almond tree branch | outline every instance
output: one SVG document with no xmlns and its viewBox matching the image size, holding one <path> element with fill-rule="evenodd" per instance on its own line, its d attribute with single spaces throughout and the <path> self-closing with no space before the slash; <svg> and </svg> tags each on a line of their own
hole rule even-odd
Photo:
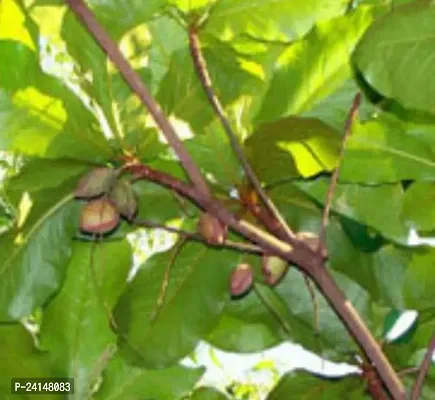
<svg viewBox="0 0 435 400">
<path fill-rule="evenodd" d="M 380 346 L 370 333 L 365 324 L 351 303 L 337 285 L 329 272 L 324 266 L 325 259 L 322 255 L 308 247 L 304 242 L 297 242 L 293 246 L 260 229 L 246 221 L 238 218 L 229 212 L 221 203 L 214 199 L 209 200 L 204 198 L 196 189 L 172 176 L 142 164 L 131 164 L 125 168 L 133 173 L 137 179 L 146 179 L 176 191 L 181 195 L 190 199 L 200 207 L 215 215 L 226 224 L 249 240 L 272 254 L 279 256 L 291 263 L 295 264 L 305 273 L 309 275 L 318 287 L 347 328 L 369 360 L 374 364 L 382 380 L 395 400 L 404 400 L 405 392 L 402 384 L 394 370 L 385 356 Z"/>
<path fill-rule="evenodd" d="M 417 378 L 413 387 L 411 396 L 411 400 L 419 400 L 424 381 L 432 362 L 432 357 L 434 353 L 435 349 L 435 334 L 431 340 L 429 344 L 425 355 L 422 363 L 419 369 L 418 373 Z"/>
<path fill-rule="evenodd" d="M 199 188 L 199 190 L 205 194 L 210 194 L 208 186 L 173 127 L 162 111 L 159 105 L 151 95 L 140 77 L 125 58 L 116 44 L 98 22 L 92 12 L 82 0 L 65 0 L 76 16 L 88 30 L 97 42 L 120 71 L 123 77 L 132 90 L 140 99 L 149 111 L 170 145 L 174 150 L 184 168 L 193 184 Z"/>
<path fill-rule="evenodd" d="M 152 169 L 145 165 L 137 164 L 130 165 L 128 169 L 138 177 L 152 181 L 176 191 L 183 196 L 192 200 L 200 207 L 216 217 L 235 231 L 263 249 L 296 265 L 305 273 L 311 277 L 361 348 L 378 371 L 381 378 L 395 400 L 403 400 L 405 395 L 403 386 L 379 346 L 350 302 L 336 284 L 329 272 L 324 266 L 325 258 L 302 241 L 297 240 L 291 244 L 281 240 L 267 232 L 244 220 L 240 219 L 226 209 L 222 203 L 211 197 L 208 186 L 166 117 L 161 111 L 159 106 L 149 94 L 139 77 L 130 66 L 118 49 L 116 45 L 98 23 L 92 13 L 81 0 L 65 0 L 77 16 L 88 29 L 121 72 L 126 80 L 142 101 L 147 106 L 186 170 L 194 186 L 181 181 L 170 175 Z"/>
<path fill-rule="evenodd" d="M 189 46 L 196 72 L 209 102 L 215 111 L 226 133 L 232 148 L 248 179 L 273 217 L 277 220 L 286 237 L 291 241 L 294 239 L 294 234 L 279 211 L 275 206 L 270 198 L 264 190 L 260 182 L 244 154 L 236 135 L 232 129 L 225 114 L 225 112 L 219 99 L 214 92 L 211 78 L 209 74 L 206 62 L 201 50 L 201 46 L 195 26 L 189 28 Z"/>
<path fill-rule="evenodd" d="M 328 224 L 329 214 L 333 199 L 334 193 L 336 188 L 341 165 L 343 161 L 344 157 L 345 149 L 347 140 L 351 132 L 352 125 L 357 112 L 359 106 L 361 102 L 361 94 L 359 91 L 355 96 L 348 114 L 348 117 L 345 125 L 341 148 L 338 159 L 337 166 L 332 175 L 330 183 L 328 189 L 322 216 L 322 223 L 321 230 L 319 236 L 319 250 L 324 249 L 325 251 L 327 247 L 326 242 L 326 229 Z"/>
</svg>

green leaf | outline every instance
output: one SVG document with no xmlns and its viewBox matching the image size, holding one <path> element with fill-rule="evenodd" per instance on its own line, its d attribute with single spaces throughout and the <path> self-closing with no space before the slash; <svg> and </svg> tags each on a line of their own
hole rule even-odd
<svg viewBox="0 0 435 400">
<path fill-rule="evenodd" d="M 429 308 L 434 310 L 435 304 L 435 300 L 433 294 L 433 288 L 435 284 L 435 277 L 433 273 L 433 267 L 435 260 L 435 249 L 431 248 L 428 248 L 423 251 L 416 252 L 407 268 L 402 285 L 406 302 L 405 305 L 406 309 L 421 310 Z"/>
<path fill-rule="evenodd" d="M 346 150 L 340 174 L 341 181 L 375 184 L 393 182 L 410 179 L 421 179 L 427 180 L 435 178 L 435 153 L 425 141 L 409 134 L 403 124 L 383 113 L 380 117 L 362 124 L 354 123 L 352 129 L 352 134 L 346 144 Z M 361 168 L 360 165 L 366 165 L 370 168 Z"/>
<path fill-rule="evenodd" d="M 117 355 L 109 363 L 105 370 L 101 387 L 95 397 L 98 400 L 120 400 L 136 398 L 140 398 L 164 400 L 180 400 L 190 392 L 197 381 L 204 372 L 204 368 L 199 368 L 193 369 L 180 366 L 175 366 L 167 369 L 151 370 L 146 370 L 128 365 L 123 358 Z"/>
<path fill-rule="evenodd" d="M 153 93 L 157 91 L 162 79 L 171 67 L 171 59 L 173 54 L 177 51 L 184 48 L 188 45 L 188 40 L 186 30 L 174 19 L 164 14 L 148 23 L 148 27 L 152 38 L 150 48 L 146 48 L 142 51 L 149 56 L 149 66 L 152 75 L 151 88 Z M 192 4 L 194 2 L 187 0 Z"/>
<path fill-rule="evenodd" d="M 214 0 L 169 0 L 169 4 L 170 3 L 174 5 L 180 10 L 184 12 L 191 12 L 195 10 L 203 8 L 209 5 L 214 3 Z"/>
<path fill-rule="evenodd" d="M 111 34 L 115 39 L 119 39 L 122 34 L 140 24 L 142 24 L 148 20 L 159 11 L 161 11 L 166 4 L 166 0 L 150 0 L 146 2 L 143 2 L 139 0 L 129 0 L 122 3 L 121 7 L 116 0 L 111 0 L 102 2 L 98 0 L 91 0 L 89 3 L 99 20 Z"/>
<path fill-rule="evenodd" d="M 288 115 L 297 114 L 309 111 L 315 104 L 324 99 L 336 91 L 351 77 L 350 56 L 353 49 L 357 42 L 371 22 L 376 9 L 368 6 L 361 6 L 354 12 L 345 16 L 326 21 L 319 22 L 315 28 L 303 39 L 289 45 L 282 53 L 276 62 L 269 88 L 257 116 L 257 122 L 272 121 Z M 293 3 L 298 7 L 302 8 L 301 3 Z M 263 16 L 269 20 L 269 13 Z M 253 6 L 258 7 L 255 3 L 250 2 Z"/>
<path fill-rule="evenodd" d="M 96 121 L 94 116 L 85 108 L 83 104 L 57 81 L 49 78 L 45 83 L 44 91 L 31 87 L 18 91 L 10 98 L 4 91 L 0 90 L 0 149 L 7 151 L 16 151 L 23 154 L 42 157 L 55 158 L 72 158 L 97 162 L 107 159 L 111 152 L 103 135 L 94 126 Z"/>
<path fill-rule="evenodd" d="M 33 87 L 29 87 L 28 89 L 17 91 L 13 97 L 9 97 L 5 92 L 0 90 L 0 149 L 7 151 L 17 151 L 31 155 L 42 155 L 46 152 L 49 145 L 56 135 L 61 131 L 66 120 L 66 113 L 60 100 L 45 95 Z"/>
<path fill-rule="evenodd" d="M 432 2 L 422 1 L 396 7 L 388 14 L 376 21 L 366 33 L 357 48 L 354 57 L 356 65 L 363 75 L 367 82 L 386 97 L 395 99 L 408 108 L 419 109 L 433 113 L 435 109 L 432 90 L 434 84 L 434 77 L 432 71 L 435 67 L 435 61 L 432 55 L 435 44 L 435 27 L 431 22 L 435 17 L 435 7 Z"/>
<path fill-rule="evenodd" d="M 369 226 L 377 230 L 384 236 L 398 243 L 407 245 L 408 232 L 404 225 L 400 222 L 400 215 L 402 207 L 403 189 L 400 184 L 393 185 L 369 186 L 363 186 L 352 184 L 339 184 L 336 189 L 332 203 L 332 208 L 335 212 Z M 329 184 L 328 180 L 322 178 L 310 182 L 306 181 L 302 181 L 295 183 L 299 188 L 321 204 L 325 201 L 327 189 Z"/>
<path fill-rule="evenodd" d="M 320 355 L 335 358 L 340 354 L 355 351 L 355 343 L 339 319 L 321 294 L 315 288 L 317 304 L 313 304 L 312 298 L 301 273 L 291 267 L 287 274 L 275 289 L 281 300 L 287 309 L 286 323 L 290 328 L 290 334 L 291 340 Z M 370 326 L 371 322 L 370 297 L 367 291 L 353 281 L 338 272 L 333 272 L 333 277 L 350 302 L 354 305 L 360 315 Z M 318 336 L 316 332 L 316 313 L 318 313 Z"/>
<path fill-rule="evenodd" d="M 247 295 L 240 299 L 230 301 L 226 306 L 223 314 L 217 326 L 205 340 L 214 346 L 226 351 L 242 353 L 248 353 L 264 350 L 278 344 L 285 335 L 285 330 L 270 308 L 270 303 L 265 304 L 260 295 L 258 289 L 254 289 Z"/>
<path fill-rule="evenodd" d="M 220 186 L 229 189 L 233 188 L 237 184 L 241 182 L 241 168 L 233 151 L 226 135 L 221 126 L 220 121 L 215 121 L 209 125 L 204 135 L 196 135 L 193 139 L 186 142 L 186 146 L 189 152 L 205 174 L 211 174 L 213 182 L 215 180 Z"/>
<path fill-rule="evenodd" d="M 157 99 L 166 113 L 177 117 L 188 122 L 196 133 L 204 133 L 205 127 L 217 117 L 208 101 L 193 66 L 190 50 L 186 46 L 174 51 L 170 59 L 168 70 L 161 82 L 157 96 Z M 263 86 L 261 67 L 238 52 L 227 43 L 210 36 L 201 37 L 202 50 L 213 85 L 214 90 L 224 108 L 232 104 L 242 97 L 251 97 L 258 96 L 258 88 Z"/>
<path fill-rule="evenodd" d="M 387 306 L 400 308 L 404 306 L 403 292 L 400 285 L 404 278 L 404 273 L 409 262 L 412 257 L 413 250 L 403 249 L 390 245 L 381 247 L 378 251 L 370 253 L 364 253 L 355 248 L 349 240 L 342 228 L 336 222 L 331 221 L 327 230 L 329 258 L 329 266 L 335 270 L 345 275 L 356 282 L 369 292 L 373 300 L 378 301 Z"/>
<path fill-rule="evenodd" d="M 209 387 L 199 387 L 189 398 L 189 400 L 228 400 L 228 397 L 221 392 L 216 390 L 216 389 Z"/>
<path fill-rule="evenodd" d="M 62 290 L 50 303 L 44 313 L 40 334 L 40 342 L 42 347 L 50 352 L 59 375 L 74 378 L 74 399 L 82 399 L 87 396 L 111 357 L 115 348 L 116 337 L 110 329 L 108 323 L 110 310 L 125 287 L 132 260 L 131 248 L 127 240 L 117 242 L 92 244 L 80 242 L 74 243 L 72 256 Z"/>
<path fill-rule="evenodd" d="M 141 219 L 152 220 L 156 222 L 164 222 L 170 219 L 181 218 L 186 211 L 190 212 L 193 207 L 191 203 L 180 197 L 168 189 L 154 183 L 145 181 L 136 181 L 132 187 L 137 196 L 138 208 L 138 213 L 137 220 Z"/>
<path fill-rule="evenodd" d="M 61 186 L 65 182 L 72 178 L 76 178 L 91 168 L 92 164 L 73 160 L 63 159 L 56 160 L 32 158 L 25 162 L 18 174 L 10 178 L 7 182 L 7 191 L 14 192 L 35 192 L 43 189 L 54 188 Z"/>
<path fill-rule="evenodd" d="M 405 192 L 403 205 L 402 218 L 405 224 L 418 230 L 425 231 L 429 231 L 435 229 L 435 211 L 433 205 L 435 198 L 435 183 L 431 182 L 414 182 Z"/>
<path fill-rule="evenodd" d="M 26 46 L 32 50 L 36 50 L 38 46 L 38 38 L 35 32 L 36 28 L 27 17 L 23 11 L 23 4 L 10 0 L 8 1 L 3 1 L 1 10 L 0 21 L 1 30 L 0 39 L 5 40 L 11 40 Z M 9 68 L 2 63 L 2 67 Z M 23 72 L 22 68 L 20 72 Z"/>
<path fill-rule="evenodd" d="M 350 106 L 355 96 L 359 89 L 355 80 L 350 77 L 335 91 L 327 97 L 323 98 L 318 101 L 313 103 L 311 107 L 306 111 L 301 113 L 301 116 L 306 117 L 317 118 L 324 122 L 333 128 L 338 132 L 343 132 L 348 115 Z M 363 96 L 358 111 L 359 115 L 362 120 L 366 120 L 378 111 L 374 107 L 367 98 Z"/>
<path fill-rule="evenodd" d="M 290 398 L 296 400 L 309 400 L 320 399 L 319 394 L 322 400 L 335 400 L 341 398 L 345 398 L 351 400 L 362 400 L 366 398 L 361 378 L 357 377 L 330 378 L 313 375 L 307 372 L 300 371 L 296 371 L 283 376 L 277 385 L 268 396 L 266 400 L 286 400 Z"/>
<path fill-rule="evenodd" d="M 335 167 L 340 145 L 340 139 L 336 132 L 327 125 L 316 119 L 289 117 L 278 121 L 261 125 L 246 142 L 246 150 L 250 161 L 259 177 L 269 183 L 280 181 L 295 176 L 309 177 L 324 171 L 330 171 Z"/>
<path fill-rule="evenodd" d="M 42 196 L 50 196 L 47 192 L 42 191 L 40 199 L 34 198 L 36 205 L 41 200 L 39 206 L 32 210 L 24 229 L 5 233 L 0 238 L 0 244 L 2 251 L 0 258 L 0 320 L 17 320 L 30 314 L 34 308 L 42 305 L 59 287 L 63 279 L 65 267 L 71 255 L 71 240 L 77 228 L 78 210 L 78 204 L 72 201 L 72 195 L 64 195 L 60 199 L 58 193 L 52 198 L 43 200 Z"/>
<path fill-rule="evenodd" d="M 40 71 L 39 69 L 38 58 L 37 54 L 28 47 L 22 43 L 10 40 L 0 40 L 0 59 L 5 60 L 10 59 L 14 62 L 2 62 L 0 66 L 0 87 L 8 91 L 14 91 L 22 89 L 33 83 Z"/>
<path fill-rule="evenodd" d="M 341 15 L 346 11 L 347 1 L 341 0 L 309 0 L 303 3 L 297 2 L 289 2 L 285 0 L 264 0 L 260 1 L 242 0 L 235 1 L 231 0 L 220 0 L 212 9 L 206 27 L 206 31 L 220 33 L 230 33 L 234 36 L 241 34 L 251 35 L 259 39 L 289 41 L 302 36 L 309 31 L 315 22 Z"/>
<path fill-rule="evenodd" d="M 56 377 L 49 362 L 49 358 L 47 354 L 36 349 L 32 335 L 20 324 L 0 324 L 0 395 L 3 400 L 30 400 L 34 397 L 31 394 L 11 395 L 11 379 L 27 377 L 32 378 L 45 378 Z M 42 400 L 60 400 L 65 397 L 51 394 L 41 394 L 37 397 Z"/>
<path fill-rule="evenodd" d="M 126 355 L 134 362 L 150 368 L 163 368 L 169 366 L 193 350 L 199 340 L 210 332 L 217 324 L 226 303 L 229 299 L 228 280 L 230 271 L 237 262 L 238 254 L 228 250 L 214 250 L 197 243 L 188 243 L 183 246 L 178 255 L 174 253 L 178 247 L 168 252 L 154 256 L 144 264 L 121 298 L 116 308 L 115 318 L 121 334 L 121 347 Z"/>
</svg>

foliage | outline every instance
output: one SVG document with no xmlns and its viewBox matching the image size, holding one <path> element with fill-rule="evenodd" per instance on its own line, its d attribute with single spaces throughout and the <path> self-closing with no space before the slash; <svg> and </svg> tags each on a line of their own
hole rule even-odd
<svg viewBox="0 0 435 400">
<path fill-rule="evenodd" d="M 117 190 L 128 191 L 120 214 L 129 216 L 113 234 L 91 236 L 79 231 L 81 201 L 73 197 L 84 174 L 99 168 L 118 168 L 131 158 L 184 180 L 184 173 L 149 115 L 96 42 L 63 2 L 52 0 L 2 0 L 0 10 L 0 150 L 9 156 L 0 190 L 0 361 L 0 398 L 10 399 L 10 376 L 75 377 L 75 393 L 68 398 L 123 399 L 225 399 L 226 395 L 205 387 L 194 389 L 204 371 L 181 366 L 178 361 L 190 354 L 201 339 L 223 349 L 241 353 L 263 350 L 291 339 L 319 355 L 342 362 L 359 349 L 320 291 L 307 289 L 303 275 L 294 266 L 275 287 L 266 286 L 261 275 L 261 256 L 207 246 L 180 237 L 168 251 L 148 257 L 127 283 L 132 265 L 132 248 L 124 236 L 138 229 L 136 219 L 192 227 L 199 214 L 194 204 L 173 191 L 144 180 L 134 182 L 129 174 Z M 385 343 L 385 352 L 396 370 L 418 366 L 435 327 L 434 276 L 435 250 L 423 246 L 411 247 L 408 240 L 410 228 L 424 235 L 435 231 L 435 136 L 434 69 L 435 5 L 430 1 L 401 2 L 345 1 L 159 0 L 87 2 L 174 123 L 192 157 L 206 177 L 216 196 L 240 217 L 248 213 L 233 193 L 247 184 L 216 115 L 208 103 L 194 69 L 188 45 L 188 25 L 200 21 L 198 32 L 215 90 L 251 164 L 270 195 L 294 231 L 319 232 L 330 172 L 337 167 L 342 132 L 353 96 L 361 89 L 365 97 L 347 145 L 327 231 L 328 269 L 377 339 L 381 341 L 401 311 L 411 308 L 419 313 L 418 322 L 401 340 Z M 283 377 L 269 395 L 268 400 L 323 398 L 367 399 L 366 382 L 356 376 L 331 381 L 297 370 Z M 233 270 L 240 262 L 252 264 L 255 283 L 248 294 L 232 298 L 227 284 Z M 423 392 L 423 399 L 435 397 L 433 366 Z M 23 321 L 36 318 L 36 333 L 24 328 Z M 229 232 L 229 239 L 240 242 L 241 237 Z"/>
</svg>

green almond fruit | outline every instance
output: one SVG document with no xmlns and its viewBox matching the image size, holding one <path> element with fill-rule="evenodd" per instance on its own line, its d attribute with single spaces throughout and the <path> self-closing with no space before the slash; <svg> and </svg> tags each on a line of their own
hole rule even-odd
<svg viewBox="0 0 435 400">
<path fill-rule="evenodd" d="M 75 189 L 74 194 L 76 198 L 89 199 L 100 196 L 108 192 L 113 185 L 116 179 L 117 175 L 116 170 L 109 168 L 105 168 L 97 168 L 92 170 L 80 179 Z"/>
<path fill-rule="evenodd" d="M 109 198 L 115 205 L 119 213 L 125 218 L 129 221 L 132 221 L 137 212 L 138 205 L 137 202 L 136 195 L 129 181 L 124 179 L 119 179 L 113 187 L 109 194 Z"/>
<path fill-rule="evenodd" d="M 275 256 L 266 255 L 262 257 L 262 271 L 264 279 L 267 284 L 272 286 L 277 284 L 282 278 L 285 274 L 288 268 L 288 263 L 284 260 L 279 257 Z"/>
</svg>

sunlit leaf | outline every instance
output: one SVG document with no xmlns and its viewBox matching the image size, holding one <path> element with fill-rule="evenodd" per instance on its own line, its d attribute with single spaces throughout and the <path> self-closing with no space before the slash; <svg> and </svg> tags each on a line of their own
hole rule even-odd
<svg viewBox="0 0 435 400">
<path fill-rule="evenodd" d="M 297 176 L 308 177 L 318 174 L 319 172 L 332 170 L 335 166 L 339 150 L 340 137 L 335 131 L 319 120 L 308 118 L 289 117 L 278 121 L 261 125 L 245 143 L 248 156 L 256 172 L 262 180 L 271 183 Z"/>
<path fill-rule="evenodd" d="M 348 15 L 320 23 L 303 39 L 287 46 L 277 60 L 270 85 L 257 117 L 258 121 L 272 121 L 285 116 L 309 111 L 317 102 L 326 98 L 340 88 L 351 75 L 350 60 L 351 51 L 373 19 L 374 8 L 363 6 Z"/>
<path fill-rule="evenodd" d="M 397 100 L 406 107 L 419 109 L 435 113 L 435 106 L 432 90 L 434 83 L 434 77 L 432 71 L 435 66 L 435 60 L 433 56 L 433 48 L 435 44 L 435 27 L 431 22 L 435 17 L 435 5 L 429 1 L 421 1 L 396 7 L 388 14 L 374 23 L 367 32 L 358 46 L 355 53 L 355 62 L 367 82 L 386 97 L 393 98 Z"/>
<path fill-rule="evenodd" d="M 302 36 L 307 33 L 316 21 L 331 18 L 342 14 L 346 10 L 347 2 L 343 0 L 329 0 L 325 1 L 313 0 L 303 2 L 289 2 L 285 0 L 272 1 L 268 0 L 257 1 L 247 0 L 220 0 L 212 9 L 206 29 L 211 32 L 216 31 L 221 33 L 242 34 L 248 34 L 260 39 L 288 41 Z"/>
</svg>

